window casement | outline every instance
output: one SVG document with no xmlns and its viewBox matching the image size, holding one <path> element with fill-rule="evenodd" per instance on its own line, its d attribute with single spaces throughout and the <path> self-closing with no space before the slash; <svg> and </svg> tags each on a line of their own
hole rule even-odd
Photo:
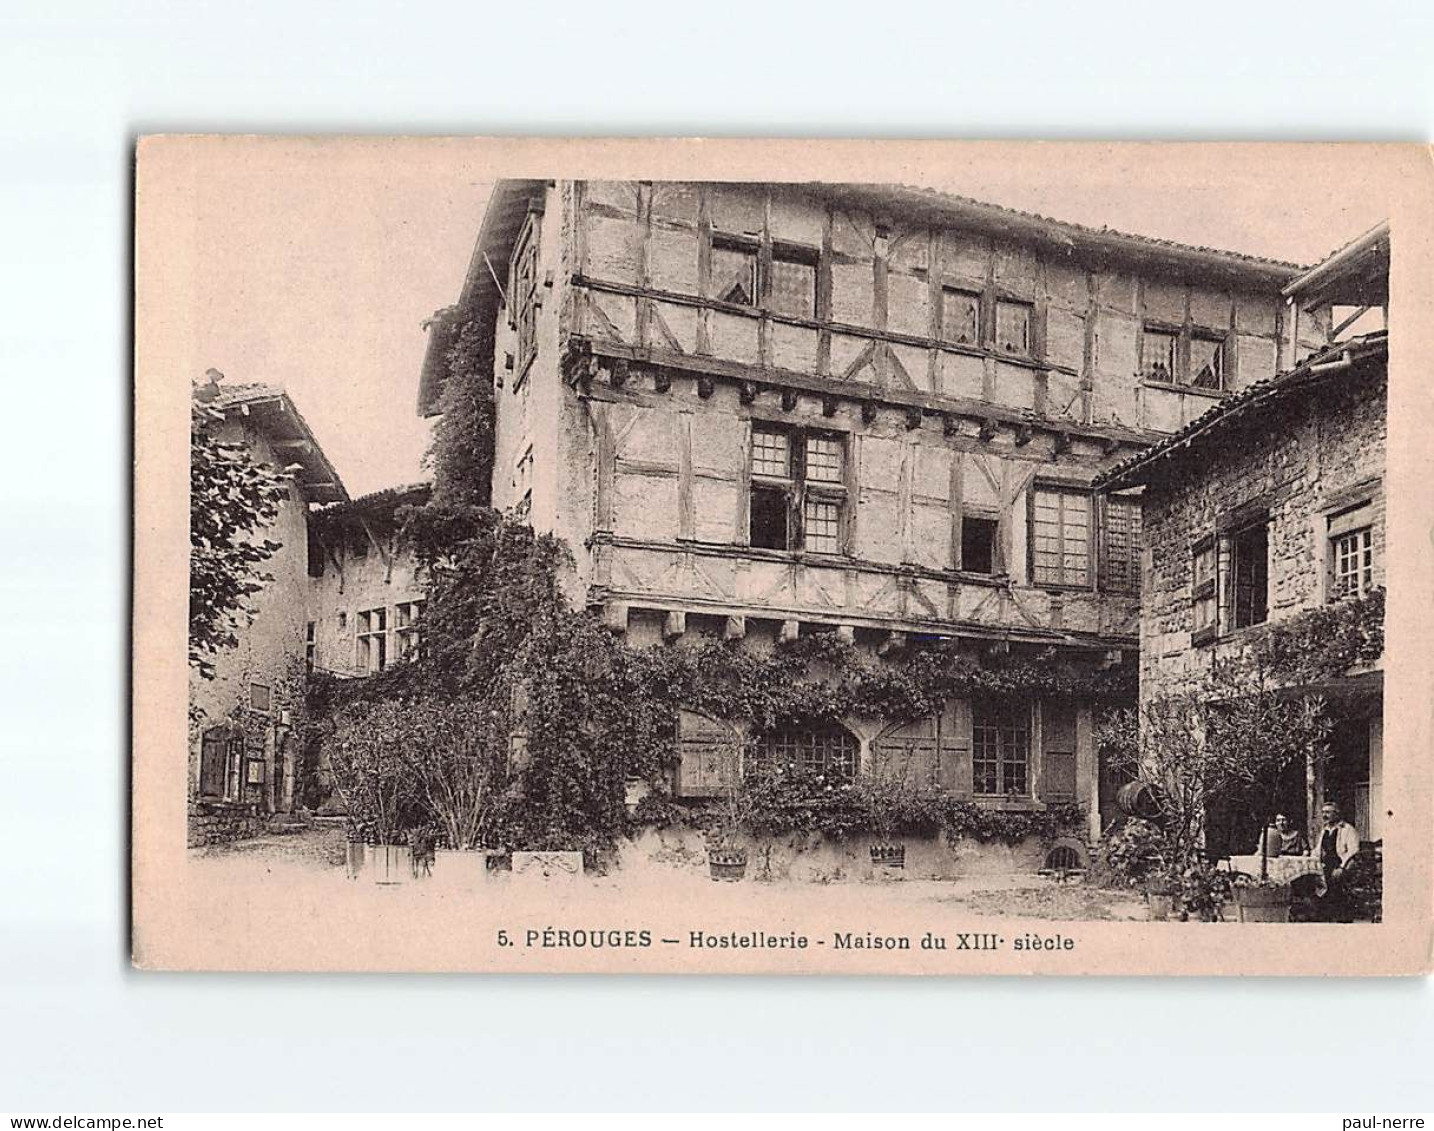
<svg viewBox="0 0 1434 1131">
<path fill-rule="evenodd" d="M 269 713 L 271 706 L 271 688 L 267 685 L 251 681 L 250 688 L 250 709 L 260 713 Z"/>
<path fill-rule="evenodd" d="M 516 336 L 514 392 L 518 391 L 537 352 L 536 316 L 539 305 L 538 255 L 539 251 L 538 242 L 541 213 L 529 212 L 514 246 L 509 265 L 509 322 Z"/>
<path fill-rule="evenodd" d="M 1373 505 L 1367 501 L 1330 516 L 1328 520 L 1328 599 L 1332 602 L 1354 597 L 1362 597 L 1375 587 L 1374 570 Z"/>
<path fill-rule="evenodd" d="M 357 666 L 361 674 L 370 674 L 383 671 L 388 665 L 388 613 L 386 608 L 380 607 L 359 612 L 357 618 Z"/>
<path fill-rule="evenodd" d="M 710 262 L 711 268 L 711 297 L 719 301 L 736 305 L 756 307 L 759 299 L 758 274 L 760 242 L 754 238 L 733 236 L 714 233 L 712 237 Z"/>
<path fill-rule="evenodd" d="M 819 253 L 816 249 L 773 241 L 770 273 L 764 278 L 759 264 L 759 292 L 764 295 L 768 308 L 774 313 L 797 318 L 812 319 L 816 311 L 816 294 Z"/>
<path fill-rule="evenodd" d="M 711 296 L 721 302 L 756 308 L 762 307 L 778 315 L 809 320 L 815 316 L 817 279 L 820 254 L 817 249 L 778 241 L 772 242 L 769 266 L 762 256 L 760 240 L 752 237 L 713 233 L 711 247 Z"/>
<path fill-rule="evenodd" d="M 1142 326 L 1140 356 L 1140 375 L 1143 380 L 1150 383 L 1188 387 L 1210 392 L 1223 391 L 1226 386 L 1227 350 L 1227 335 L 1220 331 L 1197 327 L 1179 327 L 1158 323 L 1146 323 Z"/>
<path fill-rule="evenodd" d="M 413 662 L 420 658 L 421 650 L 421 619 L 425 601 L 416 600 L 397 603 L 394 608 L 394 646 L 395 661 L 400 663 Z"/>
<path fill-rule="evenodd" d="M 753 769 L 849 780 L 856 775 L 859 757 L 857 739 L 843 727 L 834 725 L 815 729 L 782 729 L 756 739 L 748 747 L 748 757 Z"/>
<path fill-rule="evenodd" d="M 216 727 L 205 731 L 202 738 L 198 791 L 200 796 L 218 800 L 239 800 L 242 792 L 241 774 L 244 757 L 243 736 L 227 727 Z"/>
<path fill-rule="evenodd" d="M 1098 568 L 1098 585 L 1101 590 L 1113 593 L 1137 594 L 1140 589 L 1141 513 L 1140 502 L 1137 498 L 1113 495 L 1103 498 L 1100 509 L 1101 519 L 1099 531 L 1100 549 Z"/>
<path fill-rule="evenodd" d="M 995 302 L 994 333 L 994 348 L 1000 353 L 1022 357 L 1031 357 L 1034 353 L 1034 307 L 1031 303 L 1002 299 Z"/>
<path fill-rule="evenodd" d="M 750 467 L 749 545 L 756 548 L 794 550 L 824 554 L 843 554 L 847 499 L 845 439 L 839 434 L 812 430 L 756 425 L 752 432 Z"/>
<path fill-rule="evenodd" d="M 312 672 L 316 665 L 316 621 L 307 621 L 305 628 L 305 667 L 308 672 Z"/>
<path fill-rule="evenodd" d="M 1217 631 L 1217 546 L 1213 537 L 1208 537 L 1196 543 L 1192 548 L 1192 642 L 1199 643 L 1213 638 Z"/>
<path fill-rule="evenodd" d="M 973 707 L 972 753 L 973 791 L 976 796 L 993 797 L 1029 797 L 1030 730 L 1028 710 L 1017 705 L 986 703 L 975 703 Z"/>
<path fill-rule="evenodd" d="M 954 344 L 976 346 L 980 344 L 981 304 L 981 293 L 947 286 L 942 289 L 941 340 Z"/>
<path fill-rule="evenodd" d="M 1188 383 L 1191 387 L 1211 391 L 1221 391 L 1225 386 L 1225 337 L 1192 330 L 1189 343 Z"/>
<path fill-rule="evenodd" d="M 1091 580 L 1092 495 L 1084 489 L 1037 484 L 1031 492 L 1030 527 L 1030 567 L 1034 585 L 1050 587 L 1090 588 Z"/>
<path fill-rule="evenodd" d="M 1237 629 L 1265 623 L 1268 612 L 1268 529 L 1266 522 L 1260 522 L 1233 533 L 1229 538 L 1229 578 L 1228 589 L 1230 609 L 1229 625 Z"/>
</svg>

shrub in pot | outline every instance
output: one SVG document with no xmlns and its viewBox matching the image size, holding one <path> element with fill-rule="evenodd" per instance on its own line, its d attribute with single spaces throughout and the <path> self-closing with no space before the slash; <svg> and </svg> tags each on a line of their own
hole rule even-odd
<svg viewBox="0 0 1434 1131">
<path fill-rule="evenodd" d="M 889 756 L 873 763 L 854 785 L 853 790 L 872 838 L 869 853 L 873 867 L 884 869 L 905 869 L 905 845 L 898 836 L 909 819 L 916 797 L 909 775 L 909 756 L 903 759 Z"/>
<path fill-rule="evenodd" d="M 706 837 L 710 878 L 716 881 L 738 881 L 744 878 L 748 861 L 747 851 L 739 843 L 739 836 L 750 815 L 751 799 L 740 777 L 740 751 L 734 746 L 722 749 L 720 768 L 722 788 L 716 803 L 710 811 Z"/>
</svg>

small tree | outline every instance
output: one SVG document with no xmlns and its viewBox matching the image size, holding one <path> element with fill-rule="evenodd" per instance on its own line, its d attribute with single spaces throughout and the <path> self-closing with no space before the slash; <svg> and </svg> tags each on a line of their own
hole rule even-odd
<svg viewBox="0 0 1434 1131">
<path fill-rule="evenodd" d="M 407 715 L 408 705 L 401 700 L 391 699 L 374 702 L 361 701 L 341 707 L 334 718 L 334 728 L 328 751 L 333 783 L 351 822 L 359 829 L 371 829 L 378 843 L 396 844 L 411 814 L 412 780 L 401 753 L 412 732 Z"/>
<path fill-rule="evenodd" d="M 1138 708 L 1109 711 L 1098 727 L 1097 742 L 1110 765 L 1149 785 L 1167 848 L 1166 857 L 1172 870 L 1179 874 L 1199 865 L 1203 851 L 1208 807 L 1228 792 L 1232 785 L 1225 763 L 1205 743 L 1210 706 L 1206 697 L 1196 693 L 1181 693 L 1149 699 Z"/>
<path fill-rule="evenodd" d="M 507 734 L 498 734 L 490 724 L 490 714 L 484 702 L 467 696 L 451 700 L 427 697 L 404 704 L 397 755 L 401 765 L 410 773 L 419 804 L 446 834 L 449 846 L 457 850 L 480 847 L 503 782 Z"/>
<path fill-rule="evenodd" d="M 901 755 L 892 755 L 875 760 L 856 781 L 853 787 L 856 798 L 861 805 L 870 831 L 878 844 L 890 844 L 898 831 L 910 819 L 917 792 L 910 778 L 911 754 L 906 752 Z"/>
<path fill-rule="evenodd" d="M 273 578 L 259 568 L 281 548 L 281 544 L 260 534 L 276 520 L 287 490 L 281 474 L 255 460 L 244 445 L 220 440 L 214 432 L 224 416 L 202 400 L 197 388 L 191 404 L 189 664 L 203 679 L 214 678 L 213 653 L 237 645 L 237 630 L 254 616 L 248 600 Z"/>
<path fill-rule="evenodd" d="M 1332 724 L 1327 715 L 1324 700 L 1314 695 L 1284 692 L 1272 684 L 1263 668 L 1256 666 L 1239 681 L 1222 681 L 1224 694 L 1211 704 L 1208 722 L 1208 750 L 1231 794 L 1251 805 L 1260 821 L 1260 879 L 1268 880 L 1268 830 L 1278 809 L 1280 789 L 1286 774 L 1293 766 L 1320 765 L 1328 758 L 1328 739 Z"/>
</svg>

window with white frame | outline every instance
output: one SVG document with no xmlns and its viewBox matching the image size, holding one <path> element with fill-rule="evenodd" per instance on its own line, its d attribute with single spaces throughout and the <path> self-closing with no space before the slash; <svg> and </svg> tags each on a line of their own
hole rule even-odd
<svg viewBox="0 0 1434 1131">
<path fill-rule="evenodd" d="M 1331 601 L 1363 596 L 1375 587 L 1374 516 L 1372 504 L 1367 501 L 1357 506 L 1345 509 L 1328 517 L 1328 567 L 1329 575 L 1328 596 Z"/>
<path fill-rule="evenodd" d="M 357 667 L 362 674 L 370 674 L 382 671 L 388 666 L 388 614 L 386 608 L 380 607 L 359 612 L 357 616 Z"/>
<path fill-rule="evenodd" d="M 1003 703 L 978 703 L 973 706 L 973 744 L 972 748 L 973 792 L 979 796 L 1029 796 L 1030 746 L 1029 710 L 1023 706 Z"/>
</svg>

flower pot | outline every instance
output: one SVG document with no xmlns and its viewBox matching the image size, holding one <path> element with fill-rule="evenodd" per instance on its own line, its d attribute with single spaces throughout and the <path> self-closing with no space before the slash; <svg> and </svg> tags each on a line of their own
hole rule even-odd
<svg viewBox="0 0 1434 1131">
<path fill-rule="evenodd" d="M 1153 921 L 1165 921 L 1171 918 L 1174 911 L 1175 899 L 1175 890 L 1173 886 L 1166 884 L 1152 884 L 1146 888 L 1146 898 L 1149 911 L 1149 918 Z"/>
<path fill-rule="evenodd" d="M 872 843 L 869 850 L 872 867 L 894 869 L 904 869 L 905 859 L 905 845 L 898 843 Z"/>
<path fill-rule="evenodd" d="M 379 844 L 368 847 L 367 862 L 372 871 L 374 882 L 381 885 L 390 885 L 399 884 L 412 879 L 412 853 L 408 845 Z"/>
<path fill-rule="evenodd" d="M 716 881 L 741 881 L 744 877 L 747 865 L 747 855 L 744 849 L 723 848 L 725 849 L 709 849 L 708 854 L 710 877 Z"/>
<path fill-rule="evenodd" d="M 1240 922 L 1290 922 L 1291 890 L 1289 884 L 1264 884 L 1260 885 L 1240 885 L 1235 887 L 1235 898 Z"/>
</svg>

